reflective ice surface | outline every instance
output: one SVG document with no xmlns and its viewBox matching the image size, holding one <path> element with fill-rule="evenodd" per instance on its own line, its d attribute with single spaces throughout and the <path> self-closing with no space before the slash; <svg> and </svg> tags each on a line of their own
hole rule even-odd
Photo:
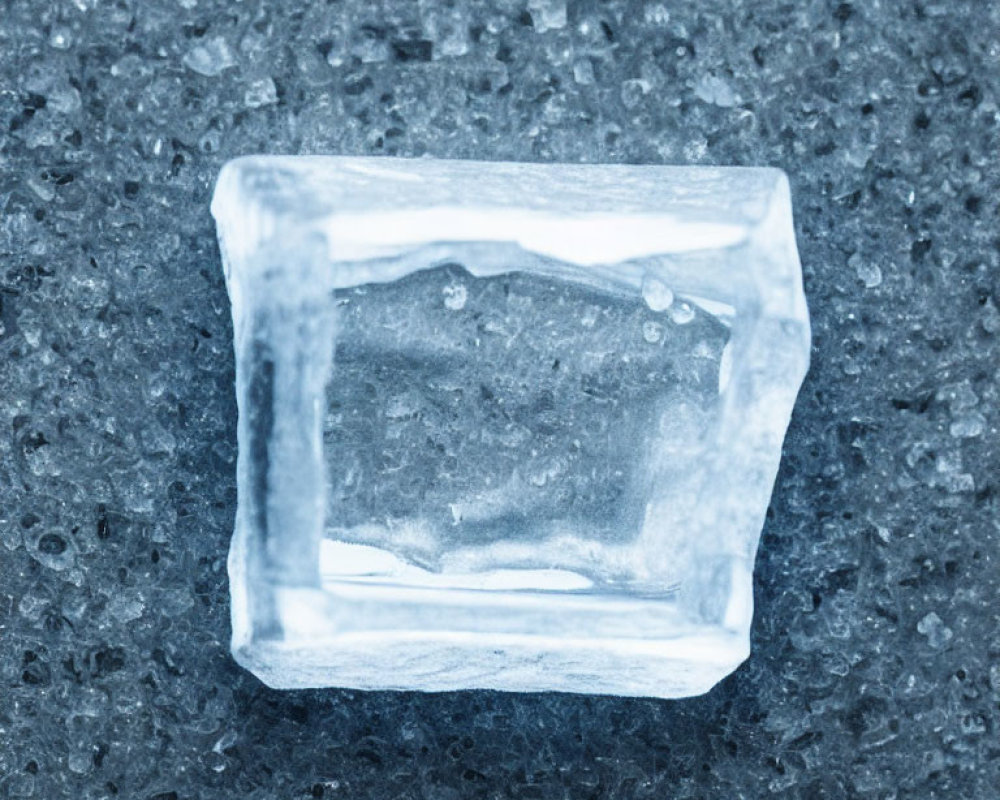
<svg viewBox="0 0 1000 800">
<path fill-rule="evenodd" d="M 808 328 L 785 179 L 778 170 L 501 164 L 365 158 L 259 157 L 232 161 L 221 174 L 213 203 L 233 306 L 239 408 L 239 510 L 230 560 L 235 657 L 273 686 L 446 689 L 477 687 L 678 696 L 704 691 L 735 667 L 747 654 L 753 559 L 791 407 L 808 362 Z"/>
</svg>

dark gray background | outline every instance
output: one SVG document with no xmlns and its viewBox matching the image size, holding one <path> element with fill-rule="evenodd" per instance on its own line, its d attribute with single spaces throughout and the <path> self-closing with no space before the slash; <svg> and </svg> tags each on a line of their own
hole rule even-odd
<svg viewBox="0 0 1000 800">
<path fill-rule="evenodd" d="M 571 2 L 566 27 L 541 31 L 544 13 L 523 3 L 312 3 L 106 0 L 0 2 L 0 797 L 149 798 L 589 798 L 617 797 L 992 798 L 1000 791 L 1000 625 L 998 621 L 997 424 L 1000 280 L 998 87 L 1000 5 L 988 2 Z M 674 702 L 479 692 L 440 695 L 270 691 L 230 661 L 225 556 L 234 514 L 235 409 L 229 312 L 208 205 L 213 178 L 226 158 L 254 152 L 434 155 L 491 159 L 779 165 L 792 177 L 799 244 L 814 327 L 813 365 L 797 404 L 758 560 L 752 658 L 706 697 Z"/>
</svg>

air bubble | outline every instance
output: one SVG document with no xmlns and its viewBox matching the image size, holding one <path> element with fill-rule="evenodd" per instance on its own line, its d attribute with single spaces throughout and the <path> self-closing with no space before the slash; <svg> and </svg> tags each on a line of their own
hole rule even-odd
<svg viewBox="0 0 1000 800">
<path fill-rule="evenodd" d="M 695 315 L 694 308 L 688 302 L 681 302 L 672 306 L 670 310 L 670 317 L 675 324 L 682 325 L 689 323 L 694 319 Z"/>
<path fill-rule="evenodd" d="M 650 344 L 654 344 L 661 340 L 663 329 L 660 324 L 653 321 L 647 321 L 643 323 L 642 330 L 644 340 Z"/>
<path fill-rule="evenodd" d="M 673 291 L 661 281 L 654 277 L 648 276 L 643 280 L 642 291 L 642 295 L 648 307 L 652 310 L 658 312 L 666 310 L 673 304 L 674 296 Z"/>
</svg>

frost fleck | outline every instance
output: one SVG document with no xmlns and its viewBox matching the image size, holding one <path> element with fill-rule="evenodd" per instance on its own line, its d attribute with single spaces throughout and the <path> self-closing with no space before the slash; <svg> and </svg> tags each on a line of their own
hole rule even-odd
<svg viewBox="0 0 1000 800">
<path fill-rule="evenodd" d="M 528 7 L 531 16 L 534 29 L 539 32 L 564 28 L 567 23 L 567 9 L 565 0 L 529 0 Z"/>
<path fill-rule="evenodd" d="M 930 646 L 936 649 L 940 648 L 953 638 L 953 631 L 947 627 L 938 615 L 934 612 L 930 612 L 917 623 L 917 631 L 926 637 Z"/>
<path fill-rule="evenodd" d="M 184 65 L 196 73 L 209 77 L 217 76 L 227 69 L 236 66 L 237 62 L 226 40 L 221 37 L 215 37 L 191 49 L 183 58 Z"/>
<path fill-rule="evenodd" d="M 244 104 L 250 108 L 257 108 L 276 103 L 278 98 L 275 84 L 269 76 L 261 79 L 253 81 L 246 90 L 244 96 Z"/>
<path fill-rule="evenodd" d="M 957 438 L 975 438 L 982 434 L 986 426 L 986 420 L 984 416 L 977 412 L 973 411 L 957 417 L 951 424 L 949 430 L 951 436 Z"/>
<path fill-rule="evenodd" d="M 854 269 L 859 279 L 862 281 L 866 288 L 874 288 L 880 285 L 883 279 L 882 272 L 879 266 L 864 259 L 858 254 L 853 254 L 848 261 L 848 265 Z"/>
<path fill-rule="evenodd" d="M 450 286 L 444 288 L 444 303 L 447 308 L 454 311 L 458 311 L 464 308 L 467 300 L 467 288 L 463 285 L 459 284 Z"/>
<path fill-rule="evenodd" d="M 734 106 L 739 102 L 739 98 L 726 81 L 716 76 L 708 75 L 703 75 L 696 84 L 694 90 L 697 97 L 704 102 L 726 108 Z"/>
<path fill-rule="evenodd" d="M 589 58 L 582 58 L 575 63 L 573 70 L 575 83 L 582 85 L 592 85 L 595 81 L 595 76 L 592 63 Z"/>
</svg>

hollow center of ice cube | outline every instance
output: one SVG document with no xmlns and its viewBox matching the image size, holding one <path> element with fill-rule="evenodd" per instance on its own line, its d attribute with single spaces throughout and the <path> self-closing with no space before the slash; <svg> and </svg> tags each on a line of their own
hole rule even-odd
<svg viewBox="0 0 1000 800">
<path fill-rule="evenodd" d="M 720 368 L 730 328 L 696 305 L 657 285 L 653 304 L 637 290 L 607 290 L 560 278 L 518 271 L 478 278 L 456 262 L 409 274 L 392 282 L 337 290 L 333 295 L 338 309 L 334 364 L 327 392 L 323 441 L 328 485 L 321 567 L 325 577 L 459 588 L 572 590 L 638 581 L 647 573 L 639 544 L 650 525 L 682 525 L 704 475 L 720 410 Z"/>
</svg>

